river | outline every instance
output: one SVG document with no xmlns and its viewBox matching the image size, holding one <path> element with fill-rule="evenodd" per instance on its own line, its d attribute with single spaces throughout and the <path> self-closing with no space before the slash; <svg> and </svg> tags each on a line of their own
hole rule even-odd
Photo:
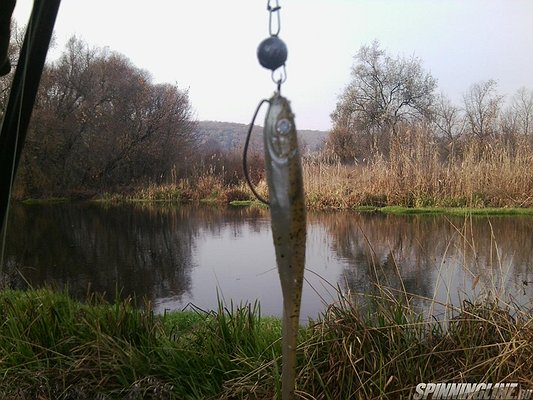
<svg viewBox="0 0 533 400">
<path fill-rule="evenodd" d="M 115 205 L 92 203 L 67 203 L 48 205 L 14 205 L 11 209 L 6 238 L 4 271 L 10 286 L 18 288 L 48 286 L 67 289 L 74 296 L 82 299 L 91 291 L 103 293 L 110 299 L 132 295 L 139 299 L 148 298 L 158 312 L 196 306 L 205 310 L 216 309 L 219 299 L 228 305 L 259 301 L 262 315 L 281 315 L 281 292 L 277 273 L 267 210 L 253 207 L 222 207 L 139 203 Z M 317 317 L 327 305 L 338 300 L 337 289 L 344 293 L 381 296 L 385 291 L 396 297 L 407 291 L 411 304 L 433 314 L 444 312 L 443 304 L 460 305 L 464 299 L 483 299 L 494 295 L 505 303 L 533 304 L 533 217 L 497 217 L 401 216 L 376 213 L 323 212 L 308 214 L 307 257 L 301 321 Z"/>
</svg>

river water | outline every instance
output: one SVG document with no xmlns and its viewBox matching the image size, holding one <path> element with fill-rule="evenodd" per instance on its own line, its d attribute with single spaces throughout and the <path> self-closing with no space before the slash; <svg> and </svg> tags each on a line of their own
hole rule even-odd
<svg viewBox="0 0 533 400">
<path fill-rule="evenodd" d="M 281 291 L 277 273 L 267 210 L 245 207 L 178 206 L 145 204 L 105 205 L 88 203 L 50 205 L 13 205 L 7 229 L 4 272 L 11 287 L 46 286 L 68 289 L 71 294 L 82 299 L 91 291 L 103 292 L 111 300 L 117 295 L 151 299 L 157 312 L 195 306 L 205 310 L 216 309 L 219 299 L 228 305 L 259 301 L 262 315 L 281 315 Z M 338 300 L 337 291 L 380 296 L 384 290 L 394 295 L 407 291 L 412 304 L 434 314 L 443 312 L 442 302 L 458 306 L 463 300 L 496 295 L 502 301 L 533 305 L 533 217 L 491 217 L 401 216 L 373 213 L 336 212 L 332 213 L 309 213 L 308 218 L 306 277 L 302 302 L 302 321 L 317 317 L 327 305 Z"/>
</svg>

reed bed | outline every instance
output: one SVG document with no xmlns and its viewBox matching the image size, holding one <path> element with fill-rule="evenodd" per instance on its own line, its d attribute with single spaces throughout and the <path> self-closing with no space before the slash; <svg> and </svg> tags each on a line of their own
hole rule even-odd
<svg viewBox="0 0 533 400">
<path fill-rule="evenodd" d="M 533 207 L 533 143 L 525 137 L 512 147 L 502 139 L 489 143 L 473 140 L 461 144 L 460 151 L 451 149 L 449 155 L 443 160 L 438 146 L 422 130 L 408 131 L 392 144 L 390 158 L 376 156 L 369 161 L 363 160 L 353 165 L 344 165 L 334 160 L 327 163 L 320 157 L 309 157 L 304 166 L 306 189 L 309 207 L 313 209 L 345 209 L 364 206 L 382 207 L 387 206 L 426 207 L 471 207 L 475 208 L 494 207 Z"/>
<path fill-rule="evenodd" d="M 131 298 L 110 304 L 95 296 L 82 303 L 74 300 L 64 293 L 41 289 L 24 292 L 5 290 L 0 293 L 0 311 L 3 321 L 0 327 L 0 397 L 6 399 L 271 399 L 279 394 L 281 323 L 275 318 L 261 318 L 259 304 L 229 305 L 219 304 L 218 310 L 209 313 L 195 309 L 155 316 L 147 303 L 137 306 Z M 448 321 L 425 320 L 406 302 L 385 293 L 380 299 L 360 301 L 355 295 L 339 293 L 339 301 L 329 306 L 322 316 L 301 329 L 297 385 L 299 399 L 386 399 L 407 398 L 419 382 L 517 382 L 525 387 L 533 388 L 533 311 L 519 306 L 514 307 L 488 302 L 465 302 Z"/>
<path fill-rule="evenodd" d="M 334 157 L 323 152 L 305 156 L 303 163 L 304 180 L 308 207 L 313 210 L 400 206 L 412 208 L 430 207 L 461 208 L 533 208 L 533 141 L 528 137 L 516 137 L 511 141 L 503 137 L 494 138 L 489 141 L 471 139 L 449 145 L 445 149 L 421 126 L 400 133 L 392 142 L 388 156 L 376 155 L 367 159 L 354 160 L 352 164 L 344 164 Z M 171 183 L 143 186 L 124 197 L 130 200 L 168 201 L 178 202 L 207 201 L 225 204 L 235 201 L 253 201 L 254 197 L 245 183 L 240 170 L 222 169 L 223 173 L 213 168 L 204 167 L 185 179 L 174 179 Z M 258 192 L 265 197 L 268 193 L 263 173 L 256 164 L 251 174 L 256 177 L 254 184 Z"/>
</svg>

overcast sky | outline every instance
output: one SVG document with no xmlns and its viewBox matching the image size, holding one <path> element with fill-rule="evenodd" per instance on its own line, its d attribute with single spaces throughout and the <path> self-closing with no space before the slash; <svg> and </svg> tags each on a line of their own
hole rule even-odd
<svg viewBox="0 0 533 400">
<path fill-rule="evenodd" d="M 378 40 L 390 55 L 416 56 L 422 60 L 424 67 L 438 80 L 439 90 L 458 103 L 470 85 L 481 80 L 496 79 L 500 93 L 509 97 L 523 85 L 533 90 L 533 0 L 279 0 L 281 11 L 281 38 L 288 45 L 287 80 L 282 89 L 283 94 L 291 100 L 298 128 L 328 130 L 331 126 L 330 115 L 344 86 L 349 82 L 353 56 L 362 45 Z M 189 89 L 191 103 L 198 119 L 248 123 L 259 100 L 272 94 L 275 88 L 268 71 L 260 66 L 256 58 L 256 49 L 261 40 L 268 37 L 267 0 L 63 0 L 56 23 L 56 48 L 48 55 L 52 58 L 60 53 L 69 37 L 76 35 L 92 46 L 108 47 L 125 55 L 138 67 L 150 72 L 155 82 L 176 83 L 180 88 Z M 26 24 L 33 0 L 18 0 L 14 16 L 20 26 Z"/>
</svg>

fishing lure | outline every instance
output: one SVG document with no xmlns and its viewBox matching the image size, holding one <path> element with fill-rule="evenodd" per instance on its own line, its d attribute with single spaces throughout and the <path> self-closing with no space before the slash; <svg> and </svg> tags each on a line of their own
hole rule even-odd
<svg viewBox="0 0 533 400">
<path fill-rule="evenodd" d="M 259 200 L 269 205 L 273 239 L 283 298 L 282 337 L 282 400 L 293 400 L 295 393 L 296 369 L 296 352 L 305 261 L 306 241 L 306 212 L 302 170 L 295 123 L 289 101 L 280 94 L 280 88 L 286 75 L 277 81 L 278 89 L 269 100 L 264 99 L 258 105 L 249 128 L 244 147 L 243 166 L 246 179 L 252 191 Z M 264 103 L 269 103 L 263 130 L 266 178 L 269 192 L 268 201 L 258 194 L 251 183 L 246 162 L 246 157 L 252 130 L 259 110 Z M 278 28 L 272 36 L 260 43 L 257 54 L 261 65 L 273 71 L 284 66 L 287 55 L 286 45 L 276 36 L 279 32 L 279 4 L 272 8 L 269 1 L 270 23 L 272 23 L 272 13 L 278 13 Z"/>
<path fill-rule="evenodd" d="M 306 238 L 306 213 L 301 164 L 294 118 L 288 100 L 278 94 L 270 100 L 270 106 L 265 118 L 264 137 L 266 174 L 269 191 L 269 201 L 273 239 L 275 248 L 277 265 L 281 283 L 283 299 L 282 380 L 282 399 L 292 399 L 294 394 L 296 363 L 296 351 L 305 260 Z"/>
<path fill-rule="evenodd" d="M 272 234 L 283 297 L 282 344 L 282 400 L 294 399 L 296 371 L 296 351 L 305 263 L 306 239 L 306 212 L 302 169 L 294 117 L 288 100 L 277 92 L 271 99 L 262 101 L 256 111 L 246 139 L 243 159 L 245 175 L 252 191 L 262 201 L 269 205 L 270 210 Z M 263 130 L 266 178 L 269 192 L 268 201 L 261 197 L 255 190 L 251 184 L 246 165 L 246 155 L 251 132 L 257 112 L 264 102 L 269 103 Z"/>
</svg>

